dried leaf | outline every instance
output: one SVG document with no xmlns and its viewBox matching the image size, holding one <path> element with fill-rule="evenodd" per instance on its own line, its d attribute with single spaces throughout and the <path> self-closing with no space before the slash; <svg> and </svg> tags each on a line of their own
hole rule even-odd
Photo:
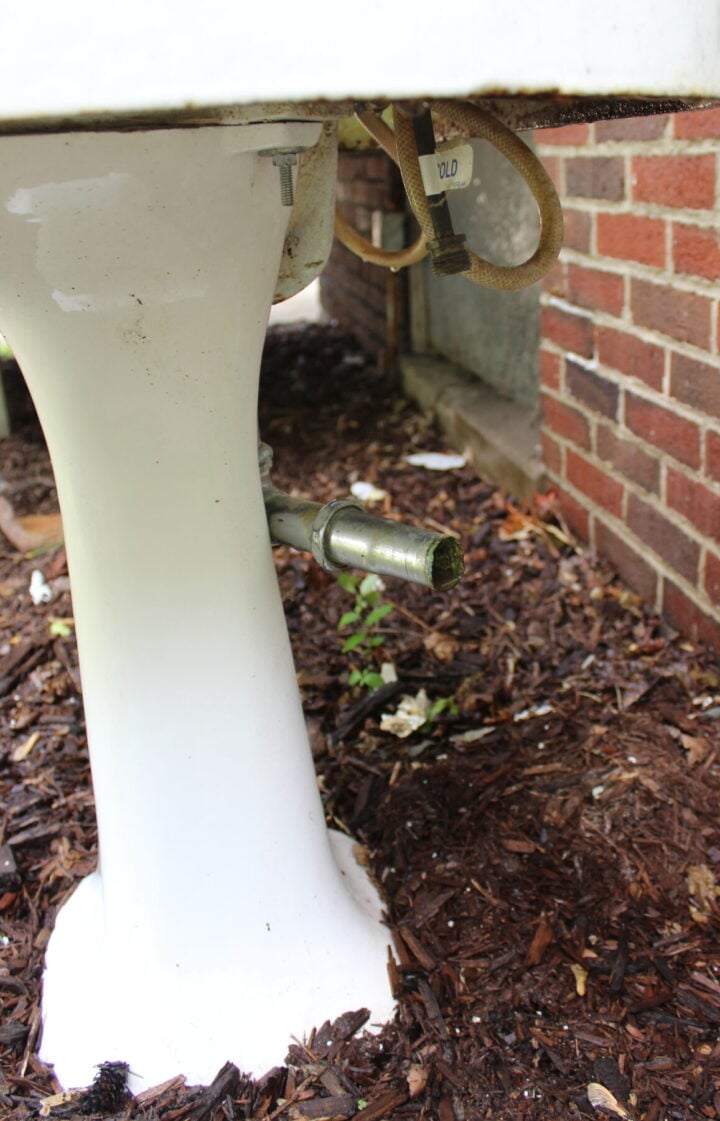
<svg viewBox="0 0 720 1121">
<path fill-rule="evenodd" d="M 60 514 L 17 516 L 11 504 L 5 496 L 0 496 L 0 529 L 14 547 L 21 552 L 31 552 L 36 549 L 61 544 L 63 537 L 62 521 Z"/>
<path fill-rule="evenodd" d="M 588 973 L 579 963 L 574 963 L 570 966 L 575 979 L 576 991 L 578 996 L 582 997 L 586 996 Z"/>
<path fill-rule="evenodd" d="M 398 675 L 394 663 L 386 661 L 381 664 L 380 674 L 385 684 L 390 684 L 398 681 Z"/>
<path fill-rule="evenodd" d="M 83 1091 L 78 1089 L 56 1093 L 40 1100 L 39 1116 L 43 1118 L 50 1117 L 54 1109 L 60 1106 L 65 1106 L 82 1097 Z"/>
<path fill-rule="evenodd" d="M 352 494 L 363 502 L 372 503 L 380 501 L 386 497 L 387 492 L 371 483 L 366 481 L 357 481 L 352 484 L 350 489 Z"/>
<path fill-rule="evenodd" d="M 538 492 L 533 495 L 532 501 L 532 505 L 541 519 L 545 519 L 554 515 L 559 505 L 559 498 L 558 493 L 555 489 L 551 488 L 542 493 Z"/>
<path fill-rule="evenodd" d="M 657 798 L 667 801 L 671 800 L 663 789 L 658 781 L 651 777 L 643 771 L 639 771 L 634 775 L 642 786 L 653 794 Z"/>
<path fill-rule="evenodd" d="M 428 720 L 429 702 L 425 689 L 421 689 L 415 697 L 407 695 L 403 697 L 395 713 L 382 713 L 380 725 L 381 730 L 389 732 L 399 738 L 406 738 L 421 727 Z"/>
<path fill-rule="evenodd" d="M 16 747 L 11 754 L 11 758 L 14 763 L 19 763 L 27 757 L 40 738 L 40 732 L 33 732 L 26 741 Z"/>
<path fill-rule="evenodd" d="M 510 852 L 524 854 L 530 854 L 537 851 L 538 846 L 531 840 L 520 838 L 508 838 L 501 841 L 502 847 Z"/>
<path fill-rule="evenodd" d="M 538 965 L 542 960 L 548 947 L 551 945 L 554 939 L 554 931 L 549 921 L 545 915 L 542 915 L 539 922 L 525 960 L 526 966 L 531 967 Z"/>
<path fill-rule="evenodd" d="M 706 739 L 681 733 L 680 736 L 680 741 L 683 748 L 687 753 L 687 761 L 689 766 L 693 767 L 704 761 L 708 754 L 709 750 L 709 744 Z"/>
<path fill-rule="evenodd" d="M 692 900 L 689 906 L 692 919 L 697 923 L 704 924 L 710 920 L 714 903 L 720 892 L 720 887 L 716 884 L 713 870 L 704 864 L 689 866 L 686 878 L 687 888 Z"/>
<path fill-rule="evenodd" d="M 573 545 L 571 538 L 557 526 L 553 523 L 549 522 L 543 525 L 545 531 L 548 535 L 564 545 L 569 546 Z"/>
<path fill-rule="evenodd" d="M 468 744 L 478 742 L 496 731 L 496 725 L 488 725 L 462 733 L 456 734 L 450 737 L 451 742 L 455 744 Z"/>
<path fill-rule="evenodd" d="M 548 715 L 554 711 L 553 706 L 548 702 L 544 701 L 518 712 L 513 717 L 514 722 L 522 722 L 536 717 Z"/>
<path fill-rule="evenodd" d="M 404 462 L 414 466 L 421 466 L 427 469 L 444 471 L 464 466 L 468 458 L 464 455 L 450 453 L 422 452 L 404 456 Z"/>
<path fill-rule="evenodd" d="M 438 632 L 431 632 L 424 640 L 423 644 L 426 650 L 434 655 L 437 660 L 443 663 L 452 662 L 456 655 L 460 644 L 458 640 L 449 635 Z"/>
<path fill-rule="evenodd" d="M 614 1094 L 600 1083 L 590 1082 L 587 1088 L 587 1096 L 590 1103 L 593 1108 L 612 1113 L 626 1121 L 631 1121 L 631 1116 L 627 1110 L 617 1099 Z"/>
<path fill-rule="evenodd" d="M 322 720 L 318 717 L 309 717 L 306 721 L 307 732 L 312 754 L 314 759 L 318 759 L 325 752 L 327 745 L 327 738 L 323 729 Z"/>
<path fill-rule="evenodd" d="M 640 700 L 656 684 L 656 678 L 649 681 L 645 680 L 640 680 L 632 683 L 622 690 L 619 707 L 621 711 L 626 711 Z"/>
<path fill-rule="evenodd" d="M 527 540 L 538 528 L 536 520 L 508 503 L 506 520 L 499 526 L 498 535 L 502 542 Z"/>
<path fill-rule="evenodd" d="M 407 1081 L 410 1097 L 415 1098 L 425 1089 L 428 1079 L 428 1070 L 420 1064 L 411 1064 L 407 1073 Z"/>
</svg>

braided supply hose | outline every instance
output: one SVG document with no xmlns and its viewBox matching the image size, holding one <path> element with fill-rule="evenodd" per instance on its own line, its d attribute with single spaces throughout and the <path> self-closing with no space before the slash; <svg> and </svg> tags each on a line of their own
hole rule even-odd
<svg viewBox="0 0 720 1121">
<path fill-rule="evenodd" d="M 364 261 L 396 270 L 417 263 L 427 255 L 426 237 L 424 231 L 412 245 L 402 250 L 388 250 L 377 247 L 353 228 L 336 209 L 335 218 L 335 236 L 348 248 Z M 399 162 L 395 135 L 390 127 L 376 114 L 369 112 L 357 112 L 356 117 L 396 164 Z"/>
<path fill-rule="evenodd" d="M 428 253 L 425 234 L 423 232 L 412 245 L 402 250 L 390 250 L 379 248 L 360 234 L 336 211 L 334 222 L 334 232 L 338 240 L 363 260 L 369 263 L 390 268 L 394 271 L 421 261 Z"/>
<path fill-rule="evenodd" d="M 467 102 L 439 101 L 432 104 L 432 110 L 459 128 L 465 135 L 487 140 L 516 168 L 528 186 L 538 207 L 541 225 L 538 247 L 526 262 L 513 266 L 498 265 L 487 261 L 470 251 L 470 268 L 459 275 L 485 287 L 514 292 L 534 284 L 546 274 L 557 259 L 563 241 L 563 219 L 561 206 L 551 179 L 531 149 L 513 132 L 483 110 Z M 364 112 L 357 116 L 374 138 L 399 166 L 408 198 L 421 230 L 421 235 L 413 245 L 401 251 L 380 250 L 352 228 L 340 215 L 336 213 L 335 232 L 339 240 L 364 260 L 397 270 L 420 260 L 427 254 L 426 242 L 434 239 L 435 234 L 422 177 L 411 117 L 398 107 L 393 106 L 394 133 L 376 114 Z"/>
</svg>

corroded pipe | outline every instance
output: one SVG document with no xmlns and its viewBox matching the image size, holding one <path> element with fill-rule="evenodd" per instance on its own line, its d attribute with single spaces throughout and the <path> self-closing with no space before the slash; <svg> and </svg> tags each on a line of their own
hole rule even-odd
<svg viewBox="0 0 720 1121">
<path fill-rule="evenodd" d="M 272 485 L 269 475 L 273 452 L 265 445 L 261 445 L 260 457 L 264 499 L 272 541 L 311 552 L 315 560 L 328 572 L 353 567 L 385 576 L 397 577 L 437 590 L 446 590 L 458 583 L 464 568 L 462 549 L 454 537 L 409 526 L 371 514 L 353 499 L 341 499 L 322 504 L 284 494 Z"/>
</svg>

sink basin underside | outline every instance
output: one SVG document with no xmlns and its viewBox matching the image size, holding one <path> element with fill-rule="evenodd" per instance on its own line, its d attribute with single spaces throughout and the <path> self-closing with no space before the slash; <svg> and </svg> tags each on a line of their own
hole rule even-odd
<svg viewBox="0 0 720 1121">
<path fill-rule="evenodd" d="M 542 99 L 544 123 L 561 123 L 571 111 L 597 115 L 599 106 L 612 102 L 600 115 L 637 115 L 637 99 L 720 99 L 720 9 L 715 0 L 635 0 L 631 6 L 624 0 L 532 0 L 503 4 L 482 0 L 459 0 L 442 14 L 425 0 L 411 6 L 370 1 L 339 16 L 335 0 L 314 0 L 311 6 L 278 0 L 271 9 L 233 4 L 226 0 L 206 0 L 200 17 L 190 21 L 183 5 L 127 0 L 123 5 L 100 8 L 90 0 L 67 0 L 62 6 L 44 6 L 40 19 L 33 5 L 14 6 L 3 15 L 3 87 L 0 93 L 0 127 L 8 131 L 39 128 L 128 127 L 139 124 L 238 123 L 298 116 L 332 117 L 350 112 L 354 103 L 439 97 L 484 98 Z"/>
</svg>

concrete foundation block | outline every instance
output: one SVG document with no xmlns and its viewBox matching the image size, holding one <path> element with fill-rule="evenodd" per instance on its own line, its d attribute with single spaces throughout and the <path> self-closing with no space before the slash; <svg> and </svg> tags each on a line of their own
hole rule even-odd
<svg viewBox="0 0 720 1121">
<path fill-rule="evenodd" d="M 548 480 L 539 452 L 539 420 L 536 414 L 507 399 L 466 371 L 441 359 L 425 355 L 409 355 L 401 358 L 401 371 L 404 390 L 423 410 L 434 414 L 450 442 L 458 450 L 467 453 L 479 471 L 506 489 L 517 499 L 526 500 L 545 488 Z"/>
</svg>

